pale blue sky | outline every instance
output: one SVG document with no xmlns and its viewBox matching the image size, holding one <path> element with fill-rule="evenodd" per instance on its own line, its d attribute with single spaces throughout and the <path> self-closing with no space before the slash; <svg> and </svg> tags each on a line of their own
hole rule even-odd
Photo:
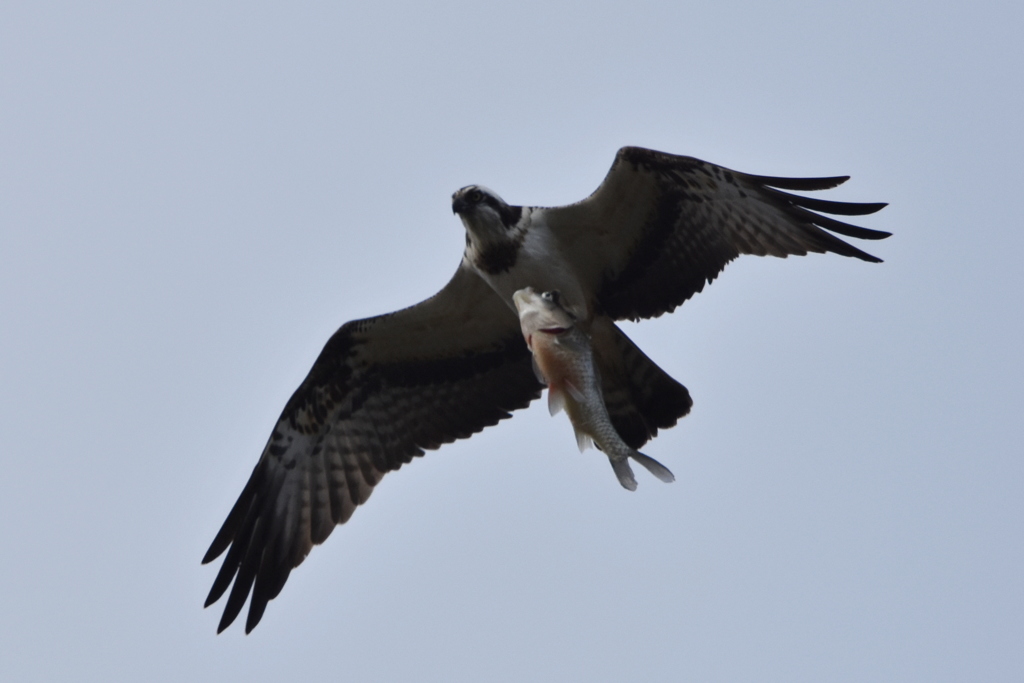
<svg viewBox="0 0 1024 683">
<path fill-rule="evenodd" d="M 100 680 L 623 681 L 1017 681 L 1024 677 L 1024 509 L 1022 312 L 1024 56 L 1021 3 L 821 2 L 547 2 L 386 3 L 346 8 L 338 3 L 6 3 L 0 10 L 0 427 L 5 440 L 0 495 L 0 669 L 12 681 Z M 551 205 L 582 199 L 602 180 L 617 148 L 628 143 L 689 155 L 755 174 L 854 176 L 826 198 L 892 203 L 860 224 L 895 234 L 867 249 L 887 261 L 877 266 L 835 256 L 741 260 L 676 314 L 628 328 L 635 342 L 693 392 L 695 411 L 644 449 L 675 472 L 678 482 L 666 486 L 641 472 L 635 494 L 621 490 L 600 453 L 577 453 L 571 427 L 538 403 L 512 420 L 388 475 L 369 503 L 297 569 L 252 636 L 237 625 L 216 637 L 220 608 L 201 609 L 218 567 L 198 563 L 245 481 L 278 414 L 332 331 L 345 321 L 413 304 L 446 283 L 460 258 L 464 231 L 449 209 L 453 189 L 482 182 L 513 203 Z"/>
</svg>

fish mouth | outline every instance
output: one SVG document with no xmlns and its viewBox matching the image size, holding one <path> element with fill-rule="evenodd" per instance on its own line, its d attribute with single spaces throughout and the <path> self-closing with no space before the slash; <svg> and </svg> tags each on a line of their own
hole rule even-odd
<svg viewBox="0 0 1024 683">
<path fill-rule="evenodd" d="M 517 311 L 521 313 L 523 307 L 528 305 L 532 297 L 536 295 L 532 287 L 526 287 L 519 290 L 514 293 L 512 299 Z"/>
<path fill-rule="evenodd" d="M 538 331 L 548 334 L 553 335 L 559 335 L 567 332 L 570 328 L 562 327 L 554 327 L 550 328 L 542 328 Z"/>
</svg>

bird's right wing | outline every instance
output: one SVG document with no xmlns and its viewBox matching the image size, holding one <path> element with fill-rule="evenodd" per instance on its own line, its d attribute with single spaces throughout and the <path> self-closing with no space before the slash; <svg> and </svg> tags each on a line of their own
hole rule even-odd
<svg viewBox="0 0 1024 683">
<path fill-rule="evenodd" d="M 205 604 L 216 602 L 234 581 L 218 630 L 231 625 L 252 591 L 246 633 L 259 622 L 268 601 L 277 596 L 292 570 L 367 498 L 383 475 L 431 449 L 471 435 L 510 416 L 511 411 L 526 406 L 541 393 L 515 313 L 471 270 L 462 264 L 452 279 L 437 295 L 417 305 L 390 314 L 347 323 L 332 336 L 303 382 L 288 402 L 250 478 L 203 560 L 206 564 L 228 551 Z"/>
</svg>

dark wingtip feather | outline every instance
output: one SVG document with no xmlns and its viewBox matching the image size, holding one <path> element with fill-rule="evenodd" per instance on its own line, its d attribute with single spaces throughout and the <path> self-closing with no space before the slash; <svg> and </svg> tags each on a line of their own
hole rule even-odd
<svg viewBox="0 0 1024 683">
<path fill-rule="evenodd" d="M 831 189 L 840 185 L 849 180 L 851 176 L 842 176 L 811 178 L 791 178 L 745 174 L 747 178 L 768 187 L 788 190 L 803 191 L 811 191 Z"/>
<path fill-rule="evenodd" d="M 217 630 L 218 635 L 228 628 L 233 622 L 237 615 L 237 614 L 230 615 L 225 611 L 218 625 Z"/>
<path fill-rule="evenodd" d="M 860 228 L 860 230 L 856 236 L 857 236 L 863 239 L 874 240 L 878 240 L 885 239 L 892 236 L 891 232 L 886 231 L 868 230 L 870 229 Z"/>
<path fill-rule="evenodd" d="M 236 537 L 240 526 L 243 526 L 249 516 L 254 500 L 255 502 L 257 488 L 262 485 L 264 476 L 262 458 L 254 468 L 249 479 L 203 558 L 201 564 L 207 564 L 221 555 L 232 543 Z"/>
<path fill-rule="evenodd" d="M 211 545 L 201 561 L 201 565 L 205 565 L 211 562 L 215 559 L 220 556 L 224 549 L 222 548 L 218 548 L 217 549 L 215 545 Z"/>
<path fill-rule="evenodd" d="M 231 620 L 225 623 L 223 616 L 217 628 L 217 633 L 218 635 L 228 628 L 231 624 Z"/>
<path fill-rule="evenodd" d="M 883 262 L 879 258 L 865 252 L 849 244 L 829 233 L 822 230 L 818 230 L 815 240 L 824 251 L 830 252 L 845 256 L 857 258 L 867 262 L 878 263 Z"/>
<path fill-rule="evenodd" d="M 791 211 L 795 212 L 800 218 L 830 231 L 850 237 L 869 240 L 878 240 L 890 237 L 892 233 L 859 227 L 798 207 L 792 207 Z"/>
<path fill-rule="evenodd" d="M 237 563 L 229 552 L 229 557 L 226 558 L 204 603 L 204 608 L 208 607 L 220 599 L 231 583 L 238 568 Z"/>
<path fill-rule="evenodd" d="M 251 537 L 247 536 L 248 541 L 245 556 L 238 565 L 234 583 L 228 597 L 221 620 L 221 626 L 218 632 L 232 623 L 241 611 L 253 587 L 262 558 L 265 540 L 265 521 L 263 517 L 258 517 L 252 529 Z"/>
<path fill-rule="evenodd" d="M 251 602 L 245 625 L 245 633 L 248 635 L 258 624 L 261 620 L 269 601 L 265 600 L 256 601 L 255 596 Z"/>
<path fill-rule="evenodd" d="M 885 202 L 864 203 L 854 202 L 840 202 L 790 194 L 771 187 L 764 187 L 763 190 L 782 204 L 791 214 L 827 230 L 850 237 L 869 240 L 879 240 L 892 236 L 889 232 L 869 229 L 842 222 L 821 214 L 844 215 L 855 216 L 873 214 L 889 205 Z M 880 262 L 880 260 L 850 246 L 851 252 L 835 250 L 839 253 L 860 258 L 865 261 Z M 823 187 L 798 187 L 789 186 L 784 189 L 827 189 Z M 769 186 L 774 184 L 759 176 L 754 177 Z M 836 180 L 832 179 L 807 179 L 810 180 Z"/>
<path fill-rule="evenodd" d="M 242 581 L 243 577 L 239 576 L 235 583 L 229 596 L 219 623 L 217 633 L 221 632 L 231 625 L 240 613 L 250 592 L 251 583 Z"/>
<path fill-rule="evenodd" d="M 795 195 L 779 191 L 771 188 L 766 188 L 770 193 L 789 203 L 815 211 L 836 215 L 848 215 L 853 216 L 873 214 L 884 208 L 888 204 L 878 202 L 874 203 L 842 202 Z"/>
<path fill-rule="evenodd" d="M 230 545 L 234 538 L 237 525 L 235 521 L 235 510 L 233 509 L 224 523 L 202 559 L 201 564 L 205 565 L 211 562 L 221 555 Z"/>
</svg>

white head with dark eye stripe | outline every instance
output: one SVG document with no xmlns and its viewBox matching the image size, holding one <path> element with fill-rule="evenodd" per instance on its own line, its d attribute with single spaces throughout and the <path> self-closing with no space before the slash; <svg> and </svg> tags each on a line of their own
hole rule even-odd
<svg viewBox="0 0 1024 683">
<path fill-rule="evenodd" d="M 452 197 L 452 208 L 454 213 L 458 214 L 469 231 L 486 240 L 492 233 L 496 235 L 510 231 L 520 220 L 522 213 L 522 207 L 508 205 L 499 195 L 486 187 L 478 185 L 470 185 L 455 192 Z"/>
<path fill-rule="evenodd" d="M 479 272 L 495 275 L 509 271 L 516 263 L 527 225 L 522 225 L 523 207 L 509 205 L 491 190 L 479 185 L 471 185 L 458 190 L 452 197 L 453 212 L 459 215 L 466 230 L 466 255 Z"/>
</svg>

